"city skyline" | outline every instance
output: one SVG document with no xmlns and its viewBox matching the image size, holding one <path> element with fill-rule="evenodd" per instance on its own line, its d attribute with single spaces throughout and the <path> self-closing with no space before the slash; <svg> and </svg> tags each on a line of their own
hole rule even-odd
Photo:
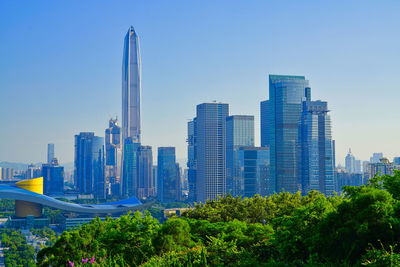
<svg viewBox="0 0 400 267">
<path fill-rule="evenodd" d="M 268 42 L 259 35 L 269 35 L 285 29 L 287 25 L 278 24 L 276 30 L 269 27 L 264 31 L 251 20 L 253 28 L 247 28 L 249 23 L 236 29 L 248 37 L 240 44 L 249 46 L 256 42 L 261 43 L 240 57 L 242 64 L 238 70 L 245 75 L 241 76 L 230 66 L 231 62 L 228 57 L 233 56 L 236 45 L 214 59 L 208 71 L 203 70 L 205 62 L 191 52 L 198 50 L 203 57 L 206 48 L 213 55 L 225 48 L 225 42 L 238 40 L 221 34 L 227 26 L 236 25 L 233 19 L 238 10 L 230 6 L 227 10 L 229 25 L 223 25 L 212 13 L 209 22 L 194 27 L 195 33 L 199 33 L 214 22 L 217 27 L 210 32 L 211 42 L 202 43 L 204 47 L 183 41 L 189 36 L 184 27 L 178 28 L 178 33 L 169 32 L 174 37 L 164 43 L 156 42 L 160 38 L 167 36 L 161 32 L 172 25 L 168 24 L 161 26 L 158 22 L 146 27 L 146 18 L 130 19 L 125 12 L 123 18 L 106 28 L 104 35 L 90 34 L 86 25 L 80 28 L 53 18 L 70 39 L 83 38 L 66 54 L 74 59 L 83 55 L 74 67 L 88 76 L 85 80 L 72 66 L 72 62 L 51 45 L 62 36 L 54 32 L 51 38 L 40 40 L 48 51 L 35 45 L 42 33 L 50 27 L 43 24 L 46 20 L 32 21 L 42 12 L 35 8 L 26 19 L 19 22 L 9 20 L 6 31 L 1 33 L 0 37 L 4 37 L 3 45 L 10 55 L 5 55 L 0 67 L 4 72 L 0 76 L 1 95 L 15 106 L 5 102 L 0 109 L 3 115 L 1 125 L 8 125 L 0 135 L 0 161 L 29 162 L 46 162 L 46 144 L 55 143 L 61 164 L 73 161 L 73 135 L 86 130 L 102 137 L 109 118 L 120 111 L 120 69 L 121 49 L 120 40 L 127 27 L 133 25 L 143 37 L 143 54 L 144 74 L 143 81 L 148 92 L 143 94 L 143 114 L 144 142 L 154 147 L 176 146 L 177 159 L 186 159 L 186 119 L 191 118 L 197 104 L 215 99 L 230 105 L 233 114 L 247 114 L 255 116 L 255 142 L 258 146 L 260 141 L 259 118 L 259 102 L 268 98 L 267 78 L 269 74 L 296 74 L 306 76 L 317 93 L 313 99 L 322 99 L 328 101 L 332 110 L 333 137 L 336 141 L 336 163 L 343 165 L 349 146 L 357 158 L 366 160 L 375 152 L 381 152 L 391 159 L 397 155 L 396 118 L 386 114 L 394 114 L 396 81 L 389 76 L 396 73 L 391 62 L 397 62 L 398 56 L 393 49 L 400 41 L 388 35 L 396 28 L 384 23 L 398 20 L 388 8 L 381 7 L 374 11 L 369 23 L 349 24 L 349 30 L 332 18 L 323 21 L 328 28 L 328 33 L 335 33 L 348 43 L 346 47 L 337 42 L 335 47 L 328 44 L 329 36 L 317 32 L 323 28 L 304 28 L 307 37 L 312 37 L 308 48 L 303 46 L 292 48 L 285 46 L 278 48 L 279 43 L 272 40 Z M 27 21 L 32 29 L 26 42 L 34 44 L 27 52 L 21 51 L 28 64 L 19 69 L 26 79 L 19 79 L 15 67 L 20 65 L 21 56 L 15 56 L 15 62 L 10 61 L 16 51 L 12 47 L 19 38 L 12 31 L 17 32 Z M 380 45 L 365 33 L 368 27 L 379 27 L 386 29 L 376 34 L 387 38 L 389 44 Z M 184 5 L 196 19 L 208 13 Z M 354 22 L 349 15 L 356 8 L 350 3 L 348 11 L 340 15 L 348 22 Z M 59 54 L 66 63 L 65 67 L 56 64 L 49 58 Z M 327 46 L 322 50 L 311 43 L 321 36 L 327 39 L 320 44 Z M 376 88 L 383 88 L 391 97 L 382 97 L 374 94 Z M 200 63 L 189 72 L 184 72 L 184 67 L 192 61 Z M 384 11 L 387 20 L 378 24 L 373 19 Z M 311 63 L 305 63 L 297 53 L 311 54 Z M 367 3 L 360 9 L 368 15 L 375 6 Z M 269 51 L 274 49 L 282 53 L 287 53 L 288 57 L 276 57 Z M 343 55 L 349 57 L 350 66 L 339 65 Z M 358 53 L 356 37 L 369 41 L 361 46 Z M 295 20 L 296 14 L 291 13 L 299 6 L 295 5 L 287 10 L 292 16 L 290 21 Z M 366 14 L 354 13 L 355 17 L 364 22 Z M 19 4 L 14 6 L 1 3 L 13 13 Z M 327 55 L 329 47 L 337 57 L 337 61 Z M 93 56 L 98 52 L 106 60 L 97 61 Z M 272 5 L 277 14 L 286 14 L 276 5 Z M 34 93 L 22 88 L 28 82 Z M 39 64 L 37 70 L 28 70 L 35 62 Z M 44 120 L 51 126 L 39 124 L 37 119 Z M 314 18 L 301 23 L 311 26 Z M 43 107 L 36 105 L 38 98 L 43 101 Z M 95 94 L 98 84 L 103 84 L 99 93 Z M 31 138 L 22 138 L 28 129 Z M 377 54 L 376 59 L 369 57 L 374 50 Z M 175 59 L 176 66 L 165 67 Z M 369 71 L 361 65 L 370 62 Z M 333 16 L 340 5 L 333 5 Z M 172 23 L 176 23 L 187 17 L 181 16 Z M 79 111 L 79 115 L 69 108 L 72 106 Z M 144 5 L 138 5 L 138 9 L 149 9 Z M 178 49 L 171 49 L 172 44 L 178 44 Z M 52 86 L 57 79 L 61 79 L 57 86 Z M 18 90 L 24 93 L 23 97 L 16 94 Z M 261 15 L 257 11 L 255 17 L 261 19 Z M 385 138 L 378 137 L 385 130 Z M 218 11 L 223 8 L 221 4 L 216 6 Z M 182 48 L 183 43 L 188 46 L 187 50 Z M 79 64 L 87 68 L 85 73 Z M 69 83 L 61 75 L 68 76 Z M 163 53 L 170 48 L 171 54 Z M 260 56 L 263 61 L 257 60 L 255 56 Z M 322 55 L 326 56 L 319 60 L 315 59 Z M 350 68 L 359 70 L 351 73 Z M 162 131 L 169 128 L 175 131 Z M 106 42 L 103 38 L 113 40 Z M 95 11 L 102 10 L 99 6 Z"/>
</svg>

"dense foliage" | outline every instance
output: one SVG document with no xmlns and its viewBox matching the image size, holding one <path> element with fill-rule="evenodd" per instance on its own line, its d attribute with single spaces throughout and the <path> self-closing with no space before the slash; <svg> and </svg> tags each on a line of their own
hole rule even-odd
<svg viewBox="0 0 400 267">
<path fill-rule="evenodd" d="M 4 249 L 4 261 L 6 266 L 35 266 L 35 259 L 34 261 L 35 252 L 33 247 L 27 244 L 25 236 L 19 232 L 12 229 L 3 229 L 0 231 L 1 235 L 1 244 Z"/>
<path fill-rule="evenodd" d="M 314 191 L 305 196 L 299 194 L 281 193 L 267 197 L 237 198 L 230 196 L 198 205 L 184 213 L 181 217 L 174 217 L 161 224 L 147 212 L 124 216 L 116 220 L 108 219 L 103 222 L 97 219 L 71 232 L 64 232 L 54 245 L 40 251 L 37 258 L 39 266 L 65 266 L 73 262 L 77 265 L 88 259 L 92 259 L 102 266 L 362 266 L 398 266 L 400 262 L 399 246 L 400 238 L 400 172 L 396 171 L 394 176 L 374 177 L 367 186 L 344 188 L 344 196 L 327 197 Z"/>
<path fill-rule="evenodd" d="M 4 199 L 0 199 L 0 217 L 8 217 L 14 215 L 14 211 L 15 201 L 13 200 Z"/>
<path fill-rule="evenodd" d="M 57 238 L 57 234 L 52 229 L 48 227 L 43 227 L 45 228 L 37 229 L 30 229 L 30 232 L 34 235 L 38 237 L 43 239 L 47 239 L 46 244 L 46 246 L 51 246 L 55 243 Z"/>
</svg>

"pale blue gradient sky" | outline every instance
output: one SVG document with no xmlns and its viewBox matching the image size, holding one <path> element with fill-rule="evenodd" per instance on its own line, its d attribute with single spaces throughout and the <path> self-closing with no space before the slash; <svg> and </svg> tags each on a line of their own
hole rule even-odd
<svg viewBox="0 0 400 267">
<path fill-rule="evenodd" d="M 0 1 L 0 161 L 38 162 L 45 160 L 47 143 L 55 142 L 56 154 L 62 162 L 73 162 L 74 135 L 82 131 L 93 131 L 102 137 L 110 115 L 121 114 L 121 67 L 123 38 L 130 25 L 134 26 L 141 39 L 142 67 L 142 108 L 143 144 L 153 145 L 153 152 L 159 146 L 177 146 L 177 158 L 186 158 L 186 121 L 195 116 L 195 106 L 200 103 L 215 100 L 230 104 L 231 114 L 253 114 L 256 118 L 256 139 L 259 144 L 259 102 L 268 98 L 267 74 L 284 74 L 305 75 L 310 81 L 313 100 L 322 99 L 328 101 L 333 123 L 333 135 L 336 140 L 337 162 L 341 163 L 350 146 L 357 158 L 368 159 L 373 152 L 383 152 L 387 157 L 400 156 L 399 78 L 400 74 L 400 1 L 208 1 Z"/>
</svg>

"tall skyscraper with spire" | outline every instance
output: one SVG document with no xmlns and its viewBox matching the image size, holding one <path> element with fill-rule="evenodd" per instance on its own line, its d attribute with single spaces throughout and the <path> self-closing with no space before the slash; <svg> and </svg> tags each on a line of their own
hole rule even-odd
<svg viewBox="0 0 400 267">
<path fill-rule="evenodd" d="M 132 138 L 134 142 L 140 143 L 141 125 L 140 115 L 141 97 L 141 66 L 139 42 L 139 38 L 133 27 L 131 25 L 125 37 L 124 44 L 122 71 L 122 128 L 123 140 L 130 137 Z"/>
</svg>

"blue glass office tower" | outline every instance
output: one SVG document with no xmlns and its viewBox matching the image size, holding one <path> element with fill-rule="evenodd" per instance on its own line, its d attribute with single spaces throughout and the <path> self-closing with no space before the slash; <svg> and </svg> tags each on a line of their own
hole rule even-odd
<svg viewBox="0 0 400 267">
<path fill-rule="evenodd" d="M 175 147 L 158 147 L 158 164 L 157 171 L 158 169 L 157 178 L 158 179 L 157 186 L 157 194 L 159 201 L 163 203 L 179 201 L 181 198 L 181 186 L 180 179 L 179 166 L 176 162 L 175 151 Z"/>
<path fill-rule="evenodd" d="M 241 195 L 243 191 L 243 180 L 240 175 L 239 154 L 239 148 L 244 146 L 249 147 L 254 147 L 254 116 L 242 115 L 234 115 L 226 118 L 226 188 L 226 192 L 231 194 L 235 196 Z"/>
<path fill-rule="evenodd" d="M 334 171 L 334 164 L 333 143 L 331 133 L 331 121 L 328 112 L 327 102 L 319 101 L 305 101 L 303 104 L 301 120 L 299 126 L 299 160 L 298 169 L 299 181 L 302 186 L 302 193 L 306 195 L 309 191 L 314 190 L 321 192 L 327 195 L 333 195 L 335 190 Z"/>
<path fill-rule="evenodd" d="M 188 157 L 187 165 L 188 169 L 188 183 L 189 187 L 188 200 L 189 202 L 193 202 L 196 201 L 196 178 L 197 162 L 196 158 L 197 150 L 197 138 L 196 133 L 197 129 L 196 118 L 194 118 L 194 119 L 188 122 L 187 129 L 187 135 L 188 133 L 187 141 L 188 145 L 187 149 Z"/>
<path fill-rule="evenodd" d="M 297 156 L 298 126 L 302 111 L 302 101 L 310 101 L 311 97 L 311 92 L 308 81 L 304 76 L 269 75 L 269 96 L 270 98 L 268 103 L 269 109 L 268 119 L 269 123 L 267 139 L 270 145 L 271 161 L 271 180 L 272 184 L 277 184 L 275 189 L 278 193 L 283 191 L 294 193 L 302 189 L 298 183 Z"/>
<path fill-rule="evenodd" d="M 50 164 L 55 157 L 54 146 L 54 144 L 48 144 L 47 157 L 47 164 Z"/>
<path fill-rule="evenodd" d="M 74 174 L 75 185 L 81 194 L 93 194 L 97 198 L 105 198 L 105 186 L 104 163 L 104 138 L 95 136 L 93 132 L 82 132 L 78 135 L 75 135 L 75 158 L 74 163 L 75 167 Z"/>
<path fill-rule="evenodd" d="M 270 194 L 271 189 L 269 177 L 270 156 L 270 152 L 268 147 L 241 147 L 238 151 L 238 156 L 240 175 L 243 180 L 243 189 L 241 193 L 245 197 L 253 197 L 256 193 L 264 196 Z"/>
<path fill-rule="evenodd" d="M 138 157 L 139 153 L 140 143 L 134 142 L 133 138 L 127 138 L 124 143 L 123 160 L 123 175 L 122 180 L 121 187 L 122 196 L 127 197 L 136 196 L 137 192 L 138 170 Z"/>
<path fill-rule="evenodd" d="M 204 103 L 197 106 L 196 126 L 197 128 L 196 134 L 197 138 L 197 150 L 196 154 L 197 166 L 196 183 L 197 201 L 204 203 L 206 200 L 215 199 L 220 196 L 224 196 L 226 192 L 226 126 L 225 128 L 226 118 L 229 114 L 229 105 L 221 103 Z"/>
<path fill-rule="evenodd" d="M 267 101 L 262 101 L 260 104 L 260 129 L 261 147 L 265 147 L 270 145 L 269 136 L 270 119 L 269 118 L 270 113 L 269 100 L 265 100 Z"/>
<path fill-rule="evenodd" d="M 137 198 L 146 198 L 155 196 L 156 189 L 155 186 L 155 182 L 153 178 L 153 165 L 152 146 L 140 146 L 139 150 L 138 159 L 138 178 Z"/>
<path fill-rule="evenodd" d="M 56 194 L 54 195 L 59 195 L 63 194 L 64 190 L 64 167 L 60 166 L 59 166 L 57 158 L 53 158 L 53 159 L 50 163 L 42 165 L 43 188 L 43 193 L 47 195 Z"/>
</svg>

